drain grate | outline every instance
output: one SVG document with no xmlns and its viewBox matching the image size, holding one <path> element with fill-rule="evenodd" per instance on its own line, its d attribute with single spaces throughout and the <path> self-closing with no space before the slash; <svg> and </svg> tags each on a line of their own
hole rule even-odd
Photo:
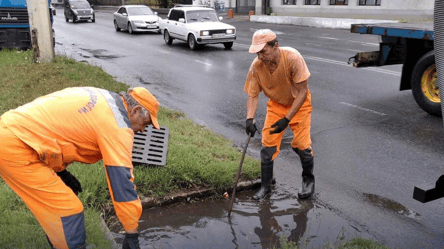
<svg viewBox="0 0 444 249">
<path fill-rule="evenodd" d="M 132 160 L 134 164 L 142 164 L 164 166 L 166 163 L 166 159 L 168 147 L 169 131 L 168 127 L 160 127 L 160 129 L 155 129 L 151 124 L 145 128 L 145 133 L 136 133 L 135 135 L 133 148 L 132 153 Z"/>
</svg>

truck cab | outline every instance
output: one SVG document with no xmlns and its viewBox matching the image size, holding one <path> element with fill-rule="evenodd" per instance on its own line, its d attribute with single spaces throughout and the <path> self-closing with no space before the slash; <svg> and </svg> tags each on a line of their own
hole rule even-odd
<svg viewBox="0 0 444 249">
<path fill-rule="evenodd" d="M 65 0 L 64 5 L 64 10 L 65 22 L 69 22 L 70 19 L 74 23 L 83 20 L 87 21 L 90 20 L 95 23 L 95 15 L 94 11 L 88 1 L 84 0 Z"/>
</svg>

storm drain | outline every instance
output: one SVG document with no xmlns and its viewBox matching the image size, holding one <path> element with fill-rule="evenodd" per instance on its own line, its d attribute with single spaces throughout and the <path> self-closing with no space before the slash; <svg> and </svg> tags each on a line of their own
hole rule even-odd
<svg viewBox="0 0 444 249">
<path fill-rule="evenodd" d="M 134 143 L 132 153 L 132 158 L 133 164 L 140 164 L 153 165 L 164 166 L 166 163 L 166 159 L 168 147 L 169 131 L 168 127 L 160 127 L 160 129 L 155 129 L 151 124 L 145 128 L 144 134 L 139 132 L 135 134 Z"/>
</svg>

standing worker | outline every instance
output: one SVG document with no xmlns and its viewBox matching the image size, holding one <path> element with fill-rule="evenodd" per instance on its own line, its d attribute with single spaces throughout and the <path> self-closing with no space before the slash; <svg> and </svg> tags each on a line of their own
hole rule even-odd
<svg viewBox="0 0 444 249">
<path fill-rule="evenodd" d="M 139 248 L 138 231 L 138 221 L 142 212 L 142 206 L 133 181 L 132 150 L 135 132 L 143 132 L 145 127 L 150 124 L 159 129 L 157 118 L 159 104 L 155 97 L 145 88 L 137 87 L 120 94 L 92 87 L 78 87 L 66 89 L 38 98 L 31 102 L 3 114 L 0 118 L 0 175 L 4 180 L 21 198 L 35 216 L 45 232 L 52 248 L 86 248 L 86 236 L 84 220 L 84 208 L 77 195 L 82 189 L 78 180 L 65 169 L 73 162 L 94 163 L 102 159 L 105 167 L 108 187 L 116 213 L 126 232 L 122 248 Z"/>
<path fill-rule="evenodd" d="M 302 186 L 299 190 L 298 197 L 302 199 L 310 197 L 314 192 L 315 179 L 313 173 L 313 161 L 314 155 L 310 136 L 311 114 L 312 110 L 311 95 L 307 84 L 310 73 L 304 60 L 298 51 L 289 47 L 279 47 L 275 33 L 268 29 L 255 31 L 249 51 L 257 54 L 257 58 L 254 59 L 247 75 L 244 91 L 248 94 L 246 129 L 247 134 L 253 137 L 257 130 L 254 118 L 258 105 L 259 92 L 263 91 L 265 96 L 269 98 L 267 105 L 267 113 L 262 131 L 261 168 L 261 188 L 252 198 L 261 199 L 271 192 L 271 183 L 273 176 L 273 162 L 279 153 L 281 143 L 286 127 L 290 126 L 294 135 L 291 145 L 293 150 L 299 155 L 303 169 L 302 174 Z"/>
</svg>

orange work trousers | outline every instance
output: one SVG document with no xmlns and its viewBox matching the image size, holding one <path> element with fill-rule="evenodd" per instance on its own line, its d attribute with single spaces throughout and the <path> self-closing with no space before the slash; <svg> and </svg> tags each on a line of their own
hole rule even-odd
<svg viewBox="0 0 444 249">
<path fill-rule="evenodd" d="M 52 244 L 56 248 L 81 248 L 86 245 L 86 237 L 82 203 L 70 188 L 66 186 L 53 170 L 39 160 L 37 152 L 17 138 L 4 124 L 0 118 L 0 176 L 8 185 L 24 202 L 39 222 Z"/>
<path fill-rule="evenodd" d="M 280 133 L 270 134 L 268 133 L 276 128 L 271 128 L 271 126 L 287 114 L 291 107 L 280 104 L 270 99 L 267 104 L 267 112 L 262 133 L 262 147 L 275 147 L 276 150 L 272 156 L 271 160 L 274 160 L 280 152 L 280 147 L 285 131 L 285 130 Z M 310 147 L 312 143 L 310 135 L 312 106 L 310 101 L 306 100 L 294 117 L 290 120 L 289 125 L 293 133 L 293 139 L 291 143 L 291 148 L 296 148 L 300 150 L 304 150 Z M 310 94 L 307 98 L 311 98 Z"/>
</svg>

